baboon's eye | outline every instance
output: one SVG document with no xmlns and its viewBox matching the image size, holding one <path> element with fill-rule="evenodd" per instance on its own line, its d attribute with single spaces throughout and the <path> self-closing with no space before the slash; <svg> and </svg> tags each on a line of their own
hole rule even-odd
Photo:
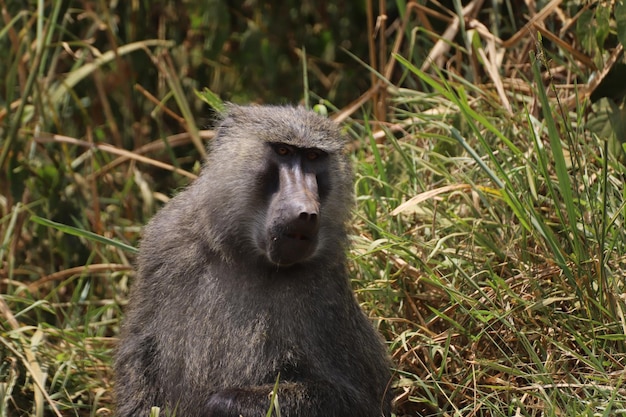
<svg viewBox="0 0 626 417">
<path fill-rule="evenodd" d="M 320 156 L 319 152 L 314 150 L 310 150 L 306 152 L 306 159 L 310 161 L 313 161 L 319 158 Z"/>
<path fill-rule="evenodd" d="M 289 147 L 279 145 L 275 147 L 275 151 L 278 155 L 282 156 L 286 156 L 290 154 L 291 153 Z"/>
</svg>

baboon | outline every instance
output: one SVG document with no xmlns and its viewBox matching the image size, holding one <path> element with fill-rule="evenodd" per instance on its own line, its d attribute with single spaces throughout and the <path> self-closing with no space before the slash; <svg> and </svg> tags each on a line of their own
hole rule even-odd
<svg viewBox="0 0 626 417">
<path fill-rule="evenodd" d="M 148 416 L 151 406 L 181 417 L 262 417 L 269 410 L 274 383 L 278 380 L 277 400 L 282 417 L 377 417 L 390 415 L 390 362 L 383 342 L 359 306 L 350 287 L 345 254 L 347 243 L 346 226 L 353 202 L 351 165 L 344 150 L 346 141 L 335 123 L 310 111 L 293 107 L 228 105 L 199 178 L 165 205 L 147 225 L 140 247 L 138 269 L 115 360 L 117 412 L 120 417 Z"/>
</svg>

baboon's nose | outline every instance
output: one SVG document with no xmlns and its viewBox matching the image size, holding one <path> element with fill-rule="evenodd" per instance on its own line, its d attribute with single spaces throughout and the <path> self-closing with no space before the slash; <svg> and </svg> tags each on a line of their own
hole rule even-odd
<svg viewBox="0 0 626 417">
<path fill-rule="evenodd" d="M 304 211 L 300 213 L 299 218 L 302 221 L 307 223 L 311 223 L 314 225 L 316 225 L 318 221 L 318 217 L 317 213 L 313 212 L 310 212 Z"/>
</svg>

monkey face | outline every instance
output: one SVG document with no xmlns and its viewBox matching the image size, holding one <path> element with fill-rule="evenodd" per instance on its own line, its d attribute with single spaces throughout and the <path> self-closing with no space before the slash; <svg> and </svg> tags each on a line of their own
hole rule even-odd
<svg viewBox="0 0 626 417">
<path fill-rule="evenodd" d="M 312 262 L 319 257 L 335 256 L 343 250 L 346 241 L 345 226 L 353 203 L 352 174 L 348 157 L 345 152 L 346 139 L 334 122 L 302 108 L 267 106 L 253 106 L 245 107 L 230 105 L 218 129 L 202 174 L 188 193 L 194 195 L 193 201 L 203 227 L 202 231 L 211 250 L 221 254 L 224 259 L 244 265 L 251 261 L 275 268 Z"/>
<path fill-rule="evenodd" d="M 288 266 L 304 261 L 314 255 L 318 245 L 321 216 L 320 209 L 320 194 L 324 192 L 324 181 L 320 179 L 327 175 L 328 156 L 326 152 L 316 148 L 301 148 L 282 143 L 267 143 L 269 158 L 269 173 L 264 177 L 268 183 L 264 187 L 268 192 L 269 202 L 263 231 L 257 235 L 257 244 L 271 263 L 282 266 Z"/>
</svg>

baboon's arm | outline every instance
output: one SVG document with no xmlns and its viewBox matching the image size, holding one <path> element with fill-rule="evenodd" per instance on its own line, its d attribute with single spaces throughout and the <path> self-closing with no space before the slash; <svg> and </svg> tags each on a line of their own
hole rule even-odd
<svg viewBox="0 0 626 417">
<path fill-rule="evenodd" d="M 330 417 L 380 417 L 383 413 L 372 414 L 372 404 L 359 403 L 357 399 L 363 397 L 350 392 L 350 388 L 337 386 L 327 382 L 289 382 L 280 384 L 277 396 L 277 401 L 281 417 L 317 417 L 321 416 Z M 223 390 L 211 395 L 206 405 L 207 412 L 204 417 L 256 417 L 265 416 L 270 407 L 273 384 L 269 384 L 260 386 L 247 388 L 235 388 Z"/>
<path fill-rule="evenodd" d="M 116 390 L 118 406 L 117 417 L 125 417 L 148 416 L 151 407 L 157 405 L 158 391 L 158 383 L 157 385 L 158 372 L 154 363 L 155 353 L 155 346 L 154 339 L 149 337 L 129 339 L 125 345 L 121 346 L 116 362 L 116 381 L 118 386 Z"/>
</svg>

